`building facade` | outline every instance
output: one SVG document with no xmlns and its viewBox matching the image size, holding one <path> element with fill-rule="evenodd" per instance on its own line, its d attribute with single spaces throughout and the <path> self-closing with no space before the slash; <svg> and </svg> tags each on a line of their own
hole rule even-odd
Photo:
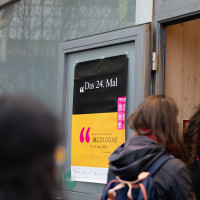
<svg viewBox="0 0 200 200">
<path fill-rule="evenodd" d="M 179 108 L 178 122 L 181 130 L 183 120 L 187 120 L 194 111 L 194 107 L 200 103 L 200 96 L 198 92 L 200 87 L 200 60 L 198 54 L 200 43 L 199 33 L 200 29 L 200 0 L 141 0 L 42 0 L 0 0 L 0 93 L 26 93 L 37 97 L 51 106 L 58 114 L 61 119 L 63 128 L 62 143 L 65 147 L 66 157 L 63 165 L 58 165 L 58 176 L 59 188 L 63 190 L 63 195 L 70 199 L 97 199 L 103 189 L 104 184 L 76 181 L 71 181 L 71 157 L 73 89 L 74 83 L 74 69 L 77 63 L 121 55 L 127 55 L 128 59 L 127 92 L 127 99 L 126 116 L 133 111 L 144 98 L 152 94 L 165 94 L 175 99 Z M 126 139 L 131 135 L 131 130 L 126 127 Z"/>
</svg>

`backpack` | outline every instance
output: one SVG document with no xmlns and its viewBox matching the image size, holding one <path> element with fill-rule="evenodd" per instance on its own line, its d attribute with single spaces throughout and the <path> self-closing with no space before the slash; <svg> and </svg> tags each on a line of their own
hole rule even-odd
<svg viewBox="0 0 200 200">
<path fill-rule="evenodd" d="M 153 182 L 152 177 L 157 170 L 168 160 L 174 157 L 173 155 L 169 154 L 165 154 L 161 156 L 148 168 L 147 172 L 142 172 L 138 175 L 138 179 L 135 181 L 126 181 L 122 180 L 117 176 L 109 181 L 106 185 L 102 194 L 99 199 L 100 200 L 155 200 L 155 190 Z"/>
</svg>

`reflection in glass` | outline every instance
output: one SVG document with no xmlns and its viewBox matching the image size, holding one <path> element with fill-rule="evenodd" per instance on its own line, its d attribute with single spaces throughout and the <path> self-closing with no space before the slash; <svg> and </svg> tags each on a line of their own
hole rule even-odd
<svg viewBox="0 0 200 200">
<path fill-rule="evenodd" d="M 54 108 L 56 103 L 57 87 L 58 48 L 59 43 L 63 41 L 82 37 L 118 29 L 134 25 L 135 21 L 135 0 L 22 0 L 0 10 L 0 92 L 9 92 L 13 93 L 26 92 L 38 97 L 48 103 Z"/>
</svg>

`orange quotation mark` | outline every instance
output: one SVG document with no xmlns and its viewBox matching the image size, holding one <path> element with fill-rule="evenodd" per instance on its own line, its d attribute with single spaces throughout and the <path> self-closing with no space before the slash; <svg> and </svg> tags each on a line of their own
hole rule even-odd
<svg viewBox="0 0 200 200">
<path fill-rule="evenodd" d="M 90 128 L 91 127 L 89 127 L 86 132 L 85 139 L 86 142 L 88 143 L 90 140 L 89 134 Z M 80 142 L 83 143 L 84 142 L 84 138 L 83 134 L 85 129 L 85 127 L 83 127 L 80 134 Z"/>
</svg>

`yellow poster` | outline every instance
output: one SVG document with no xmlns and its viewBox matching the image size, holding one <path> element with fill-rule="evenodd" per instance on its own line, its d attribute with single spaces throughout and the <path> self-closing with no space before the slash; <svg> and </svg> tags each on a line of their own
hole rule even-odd
<svg viewBox="0 0 200 200">
<path fill-rule="evenodd" d="M 106 182 L 109 161 L 109 157 L 113 151 L 125 141 L 125 117 L 126 95 L 126 82 L 127 78 L 128 58 L 124 55 L 111 57 L 108 58 L 78 63 L 75 69 L 74 88 L 73 110 L 72 121 L 72 134 L 71 157 L 71 173 L 72 180 L 77 181 L 102 183 Z"/>
</svg>

